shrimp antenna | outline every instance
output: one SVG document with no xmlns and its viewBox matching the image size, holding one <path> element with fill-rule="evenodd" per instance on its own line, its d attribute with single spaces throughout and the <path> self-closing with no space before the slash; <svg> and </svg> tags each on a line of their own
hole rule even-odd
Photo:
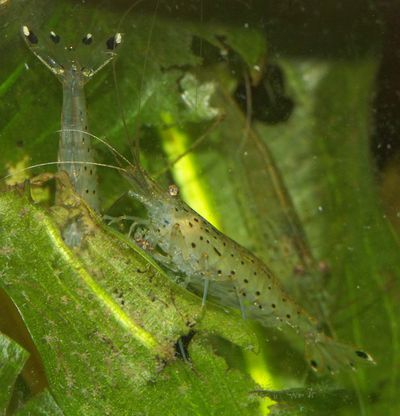
<svg viewBox="0 0 400 416">
<path fill-rule="evenodd" d="M 116 149 L 109 143 L 105 140 L 89 132 L 77 129 L 63 129 L 57 131 L 58 133 L 65 132 L 76 132 L 80 133 L 85 134 L 95 139 L 106 146 L 108 148 L 112 151 L 112 153 L 127 163 L 129 166 L 134 167 L 134 165 L 124 156 Z M 117 162 L 119 163 L 119 161 L 117 158 Z M 61 162 L 56 162 L 59 163 Z"/>
<path fill-rule="evenodd" d="M 121 96 L 117 80 L 115 65 L 115 60 L 112 63 L 112 70 L 114 83 L 116 91 L 117 100 L 125 132 L 128 142 L 133 142 L 131 141 L 129 131 L 126 119 L 127 120 L 121 98 Z M 120 31 L 122 25 L 126 18 L 133 9 L 145 0 L 139 0 L 135 2 L 125 11 L 118 24 L 118 31 Z M 134 151 L 136 152 L 131 152 L 133 157 L 134 163 L 139 167 L 139 151 Z M 129 161 L 129 165 L 133 166 L 132 165 Z"/>
<path fill-rule="evenodd" d="M 156 3 L 151 23 L 148 35 L 145 54 L 144 58 L 142 75 L 140 83 L 139 93 L 138 112 L 138 117 L 136 125 L 136 134 L 134 146 L 132 149 L 132 153 L 136 153 L 133 155 L 139 162 L 140 158 L 140 139 L 138 134 L 142 103 L 141 102 L 144 80 L 147 68 L 149 52 L 150 52 L 151 42 L 153 35 L 157 13 L 160 4 L 160 0 L 156 0 Z"/>
<path fill-rule="evenodd" d="M 252 105 L 253 99 L 252 94 L 250 77 L 247 69 L 244 69 L 243 74 L 244 81 L 245 85 L 246 99 L 246 113 L 245 124 L 242 138 L 241 142 L 239 146 L 239 153 L 241 153 L 244 146 L 249 136 L 250 131 L 252 122 L 253 110 L 253 103 Z"/>
<path fill-rule="evenodd" d="M 128 143 L 131 143 L 132 141 L 130 137 L 129 131 L 127 123 L 126 118 L 124 107 L 122 104 L 121 96 L 117 80 L 116 68 L 115 67 L 115 62 L 112 62 L 112 69 L 114 84 L 116 92 L 117 100 L 118 105 L 121 116 L 123 127 L 125 131 L 126 136 L 128 140 Z M 137 152 L 131 152 L 135 165 L 139 166 L 139 153 Z M 128 164 L 132 165 L 130 162 Z"/>
<path fill-rule="evenodd" d="M 193 151 L 196 148 L 205 140 L 210 133 L 217 125 L 223 121 L 224 116 L 223 114 L 217 116 L 214 121 L 191 145 L 182 153 L 173 160 L 169 162 L 166 167 L 155 174 L 154 177 L 157 178 L 166 172 L 170 169 L 183 158 Z"/>
<path fill-rule="evenodd" d="M 118 28 L 117 32 L 119 32 L 122 25 L 124 21 L 131 11 L 138 5 L 144 1 L 145 0 L 138 0 L 135 2 L 125 11 L 118 24 Z"/>
<path fill-rule="evenodd" d="M 94 166 L 110 168 L 127 174 L 127 170 L 121 167 L 116 166 L 112 165 L 94 162 L 78 161 L 60 161 L 54 162 L 46 162 L 29 166 L 29 167 L 22 169 L 7 175 L 0 179 L 2 181 L 14 176 L 30 170 L 41 167 L 55 165 L 75 164 L 78 165 L 90 165 Z"/>
<path fill-rule="evenodd" d="M 147 60 L 148 53 L 146 53 L 143 66 L 143 74 L 140 86 L 140 90 L 138 95 L 139 99 L 138 111 L 138 115 L 136 123 L 135 135 L 135 139 L 133 141 L 130 137 L 127 121 L 124 109 L 122 103 L 120 91 L 118 85 L 116 72 L 115 67 L 115 63 L 113 60 L 112 64 L 114 83 L 116 90 L 117 99 L 122 121 L 130 147 L 131 152 L 134 162 L 140 171 L 140 140 L 138 136 L 139 124 L 141 108 L 141 98 L 143 87 L 143 77 L 146 72 Z M 146 51 L 148 52 L 150 48 L 150 44 L 154 28 L 155 18 L 159 5 L 159 0 L 157 0 L 155 9 L 154 14 L 151 25 L 147 42 Z M 123 22 L 128 15 L 132 10 L 135 7 L 144 0 L 138 0 L 129 7 L 120 20 L 118 27 L 119 31 Z"/>
</svg>

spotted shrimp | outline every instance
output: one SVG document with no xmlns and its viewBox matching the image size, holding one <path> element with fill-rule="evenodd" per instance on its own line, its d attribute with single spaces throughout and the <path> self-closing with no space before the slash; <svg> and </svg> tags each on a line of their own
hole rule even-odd
<svg viewBox="0 0 400 416">
<path fill-rule="evenodd" d="M 61 124 L 58 155 L 59 170 L 65 170 L 68 174 L 75 191 L 95 210 L 99 210 L 98 190 L 94 151 L 88 133 L 88 128 L 84 85 L 116 56 L 115 50 L 122 41 L 122 33 L 116 33 L 103 44 L 99 45 L 100 50 L 85 50 L 95 43 L 92 33 L 87 33 L 82 39 L 80 48 L 69 45 L 63 46 L 59 35 L 52 30 L 45 39 L 39 39 L 29 26 L 24 25 L 21 29 L 22 36 L 31 51 L 58 79 L 61 83 L 63 88 L 63 98 Z M 76 222 L 71 222 L 64 231 L 63 236 L 67 244 L 71 246 L 78 246 L 82 238 L 81 226 Z M 73 161 L 78 163 L 63 163 L 68 161 Z"/>
<path fill-rule="evenodd" d="M 136 221 L 131 230 L 132 238 L 163 267 L 179 275 L 183 276 L 188 287 L 198 293 L 203 293 L 203 305 L 208 295 L 212 297 L 217 303 L 232 307 L 239 306 L 243 314 L 248 318 L 259 322 L 266 327 L 290 328 L 304 340 L 307 360 L 313 370 L 322 373 L 335 373 L 346 368 L 355 370 L 358 364 L 363 362 L 374 363 L 373 358 L 363 350 L 338 342 L 319 330 L 317 320 L 297 303 L 285 292 L 276 276 L 263 262 L 246 249 L 222 233 L 190 207 L 179 197 L 176 186 L 170 186 L 166 192 L 148 175 L 137 161 L 129 165 L 122 173 L 131 185 L 127 195 L 143 204 L 147 213 L 147 218 Z"/>
</svg>

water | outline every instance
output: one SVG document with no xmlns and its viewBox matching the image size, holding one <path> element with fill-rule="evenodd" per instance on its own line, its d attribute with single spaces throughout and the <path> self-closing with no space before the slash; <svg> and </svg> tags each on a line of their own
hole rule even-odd
<svg viewBox="0 0 400 416">
<path fill-rule="evenodd" d="M 25 165 L 56 160 L 61 94 L 57 79 L 50 79 L 45 69 L 28 54 L 18 34 L 21 23 L 44 33 L 54 30 L 72 43 L 91 32 L 97 40 L 117 31 L 124 33 L 124 42 L 114 68 L 101 72 L 87 87 L 91 132 L 105 138 L 130 159 L 130 145 L 139 139 L 143 166 L 153 174 L 164 171 L 157 180 L 164 186 L 177 184 L 184 199 L 218 228 L 256 254 L 272 267 L 289 292 L 321 319 L 321 325 L 342 340 L 362 346 L 378 361 L 375 367 L 322 380 L 315 377 L 303 362 L 302 345 L 285 333 L 256 329 L 262 346 L 259 354 L 245 352 L 224 340 L 207 340 L 243 378 L 247 372 L 266 390 L 287 414 L 398 414 L 398 396 L 398 260 L 398 165 L 396 81 L 397 77 L 395 6 L 378 2 L 324 3 L 299 2 L 294 4 L 267 2 L 146 2 L 135 7 L 120 21 L 132 2 L 118 1 L 109 6 L 99 2 L 11 1 L 1 6 L 1 40 L 0 129 L 2 174 L 23 160 Z M 112 170 L 100 169 L 101 210 L 112 214 L 141 213 L 140 207 L 124 206 L 124 200 L 112 205 L 128 187 Z M 243 414 L 265 414 L 265 402 L 247 403 L 259 396 L 244 394 L 237 400 L 244 405 Z M 195 404 L 207 403 L 200 414 L 216 412 L 211 393 L 198 386 L 199 396 L 191 394 Z M 165 173 L 166 164 L 187 149 L 207 131 L 206 137 L 190 154 Z M 100 163 L 116 163 L 109 150 L 96 143 Z M 20 325 L 12 338 L 18 339 L 23 330 Z M 196 344 L 196 337 L 188 341 L 187 349 Z M 247 391 L 256 389 L 247 378 Z M 224 118 L 214 126 L 216 114 Z M 177 382 L 175 391 L 185 388 Z"/>
</svg>

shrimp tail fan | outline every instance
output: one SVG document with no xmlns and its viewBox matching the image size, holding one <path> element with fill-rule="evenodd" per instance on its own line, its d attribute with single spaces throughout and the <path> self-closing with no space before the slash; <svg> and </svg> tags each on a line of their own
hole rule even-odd
<svg viewBox="0 0 400 416">
<path fill-rule="evenodd" d="M 333 374 L 348 369 L 356 370 L 359 365 L 368 364 L 375 364 L 374 359 L 366 352 L 360 349 L 350 345 L 338 342 L 324 334 L 318 333 L 316 338 L 306 340 L 306 357 L 313 370 L 319 373 L 329 373 Z"/>
<path fill-rule="evenodd" d="M 64 82 L 71 77 L 71 73 L 78 75 L 81 82 L 85 83 L 117 56 L 116 49 L 122 42 L 122 33 L 116 33 L 106 41 L 104 40 L 95 39 L 91 33 L 85 34 L 81 40 L 72 44 L 67 44 L 61 36 L 52 31 L 46 36 L 37 36 L 30 27 L 25 25 L 21 27 L 21 34 L 27 45 L 34 55 L 62 82 Z"/>
</svg>

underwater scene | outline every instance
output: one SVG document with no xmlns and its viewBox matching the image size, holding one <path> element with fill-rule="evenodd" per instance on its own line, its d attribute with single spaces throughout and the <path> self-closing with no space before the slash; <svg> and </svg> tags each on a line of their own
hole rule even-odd
<svg viewBox="0 0 400 416">
<path fill-rule="evenodd" d="M 400 4 L 387 0 L 325 1 L 185 0 L 0 0 L 0 415 L 44 415 L 303 416 L 398 415 L 400 411 L 400 92 Z"/>
</svg>

